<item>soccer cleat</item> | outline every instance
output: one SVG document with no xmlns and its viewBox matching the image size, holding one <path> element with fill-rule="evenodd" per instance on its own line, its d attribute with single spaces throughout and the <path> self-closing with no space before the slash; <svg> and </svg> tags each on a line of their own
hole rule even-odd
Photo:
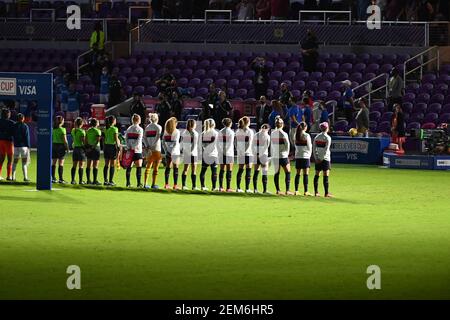
<svg viewBox="0 0 450 320">
<path fill-rule="evenodd" d="M 91 184 L 97 186 L 101 186 L 101 183 L 97 181 L 95 181 Z"/>
<path fill-rule="evenodd" d="M 196 187 L 192 188 L 193 191 L 200 191 L 200 188 Z"/>
<path fill-rule="evenodd" d="M 327 194 L 323 196 L 326 198 L 333 198 L 333 195 L 331 194 Z"/>
<path fill-rule="evenodd" d="M 72 180 L 71 183 L 72 185 L 76 185 L 76 184 L 75 180 Z"/>
<path fill-rule="evenodd" d="M 6 180 L 9 181 L 14 181 L 11 177 L 7 177 Z"/>
<path fill-rule="evenodd" d="M 93 183 L 89 180 L 87 180 L 86 184 L 88 185 L 92 185 Z"/>
<path fill-rule="evenodd" d="M 276 190 L 276 195 L 284 195 L 286 194 L 282 192 L 278 190 L 277 192 Z"/>
<path fill-rule="evenodd" d="M 150 186 L 146 184 L 145 186 L 144 184 L 144 189 L 150 189 L 151 187 Z"/>
<path fill-rule="evenodd" d="M 232 193 L 235 191 L 232 189 L 227 189 L 226 192 L 228 193 Z"/>
<path fill-rule="evenodd" d="M 244 192 L 247 193 L 251 193 L 249 194 L 254 193 L 252 190 L 248 189 Z"/>
<path fill-rule="evenodd" d="M 243 193 L 245 192 L 241 189 L 237 189 L 236 192 L 239 193 Z"/>
<path fill-rule="evenodd" d="M 305 191 L 304 196 L 308 197 L 313 195 L 312 194 L 308 192 L 306 192 Z"/>
<path fill-rule="evenodd" d="M 175 190 L 179 190 L 179 187 L 176 185 L 174 185 L 172 189 Z"/>
<path fill-rule="evenodd" d="M 86 185 L 86 182 L 82 181 L 80 181 L 79 184 L 82 185 Z"/>
<path fill-rule="evenodd" d="M 4 178 L 0 176 L 0 181 L 4 180 Z"/>
<path fill-rule="evenodd" d="M 27 178 L 23 178 L 25 179 L 22 181 L 26 182 L 30 182 L 31 180 Z"/>
<path fill-rule="evenodd" d="M 105 181 L 104 184 L 104 186 L 108 186 L 111 184 L 107 181 Z"/>
<path fill-rule="evenodd" d="M 112 186 L 113 187 L 117 185 L 112 181 L 110 183 L 109 181 L 109 186 Z"/>
<path fill-rule="evenodd" d="M 204 191 L 208 191 L 210 190 L 206 187 L 202 187 L 201 190 Z"/>
<path fill-rule="evenodd" d="M 218 189 L 217 187 L 212 190 L 214 192 L 219 192 L 219 187 Z"/>
<path fill-rule="evenodd" d="M 159 186 L 157 185 L 152 185 L 152 187 L 150 188 L 157 190 L 155 189 L 159 189 Z"/>
<path fill-rule="evenodd" d="M 187 191 L 185 190 L 189 190 L 190 189 L 186 186 L 184 186 L 183 185 L 182 190 Z"/>
<path fill-rule="evenodd" d="M 59 182 L 55 179 L 52 179 L 51 181 L 52 183 L 56 183 Z"/>
<path fill-rule="evenodd" d="M 143 188 L 143 184 L 139 184 L 138 183 L 137 188 Z"/>
<path fill-rule="evenodd" d="M 64 180 L 59 180 L 58 183 L 61 184 L 66 184 L 68 183 Z"/>
<path fill-rule="evenodd" d="M 287 196 L 291 196 L 295 194 L 289 191 L 286 191 L 285 195 L 286 194 Z"/>
<path fill-rule="evenodd" d="M 320 193 L 315 193 L 315 197 L 320 197 Z"/>
<path fill-rule="evenodd" d="M 300 195 L 301 194 L 297 191 L 295 191 L 294 194 L 296 196 Z"/>
<path fill-rule="evenodd" d="M 272 195 L 272 193 L 268 191 L 266 191 L 262 194 L 268 195 Z"/>
<path fill-rule="evenodd" d="M 126 187 L 127 188 L 131 188 L 132 187 L 131 184 L 127 184 Z"/>
<path fill-rule="evenodd" d="M 170 188 L 169 184 L 165 184 L 164 187 L 164 189 L 169 190 Z"/>
</svg>

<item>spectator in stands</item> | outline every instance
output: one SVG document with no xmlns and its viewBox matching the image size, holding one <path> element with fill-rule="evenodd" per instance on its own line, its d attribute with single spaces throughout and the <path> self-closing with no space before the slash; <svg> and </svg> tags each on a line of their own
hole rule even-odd
<svg viewBox="0 0 450 320">
<path fill-rule="evenodd" d="M 109 96 L 110 76 L 107 67 L 103 67 L 101 76 L 100 77 L 100 83 L 99 98 L 99 102 L 103 104 L 107 104 L 109 100 Z"/>
<path fill-rule="evenodd" d="M 217 125 L 217 129 L 219 129 L 219 130 L 223 128 L 222 120 L 225 118 L 232 118 L 232 114 L 233 108 L 224 91 L 220 91 L 218 95 L 219 95 L 219 101 L 216 106 L 214 110 L 214 119 Z"/>
<path fill-rule="evenodd" d="M 1 173 L 3 165 L 5 158 L 7 159 L 7 176 L 6 180 L 12 181 L 12 168 L 14 149 L 13 141 L 14 131 L 14 121 L 10 120 L 11 114 L 10 110 L 4 107 L 1 112 L 0 125 L 0 180 L 3 180 Z"/>
<path fill-rule="evenodd" d="M 316 71 L 316 67 L 319 55 L 318 52 L 318 44 L 317 39 L 314 33 L 311 29 L 307 29 L 307 38 L 302 42 L 301 48 L 302 47 L 301 51 L 303 59 L 303 68 L 305 71 L 312 72 Z"/>
<path fill-rule="evenodd" d="M 105 67 L 110 71 L 113 67 L 112 62 L 111 62 L 108 54 L 104 52 L 101 53 L 96 55 L 96 59 L 91 67 L 92 67 L 92 78 L 97 88 L 99 88 L 101 80 L 102 72 Z"/>
<path fill-rule="evenodd" d="M 256 108 L 257 128 L 258 131 L 264 123 L 265 125 L 269 120 L 269 116 L 271 112 L 271 108 L 267 103 L 267 101 L 266 96 L 262 95 L 260 98 L 259 103 L 260 103 Z"/>
<path fill-rule="evenodd" d="M 289 107 L 288 111 L 290 128 L 289 132 L 289 136 L 291 144 L 291 149 L 293 149 L 295 145 L 295 137 L 296 129 L 299 124 L 304 121 L 303 112 L 301 108 L 297 105 L 294 97 L 291 97 L 289 101 Z"/>
<path fill-rule="evenodd" d="M 133 96 L 133 100 L 130 106 L 130 117 L 132 117 L 136 114 L 140 116 L 141 119 L 146 119 L 146 108 L 145 104 L 143 100 L 142 94 L 135 92 Z M 145 127 L 145 123 L 140 122 L 140 127 Z"/>
<path fill-rule="evenodd" d="M 290 100 L 293 96 L 285 82 L 282 82 L 280 86 L 281 93 L 279 99 L 279 100 L 283 105 L 287 107 L 287 104 L 288 106 Z"/>
<path fill-rule="evenodd" d="M 173 80 L 175 80 L 175 79 L 174 75 L 170 73 L 168 69 L 165 67 L 164 66 L 162 73 L 162 77 L 161 75 L 160 79 L 155 82 L 158 87 L 160 92 L 162 93 L 166 93 L 168 86 L 169 88 Z"/>
<path fill-rule="evenodd" d="M 104 51 L 105 39 L 105 35 L 103 30 L 102 29 L 102 25 L 100 21 L 97 21 L 95 25 L 94 30 L 91 35 L 90 42 L 90 47 L 94 52 L 94 56 L 103 52 Z"/>
<path fill-rule="evenodd" d="M 209 90 L 208 95 L 206 100 L 208 104 L 216 105 L 219 99 L 217 92 L 216 87 L 214 83 L 213 83 L 209 85 Z M 209 118 L 205 118 L 204 120 L 208 119 Z"/>
<path fill-rule="evenodd" d="M 307 125 L 306 132 L 309 132 L 311 125 L 312 127 L 313 119 L 313 115 L 312 110 L 310 104 L 310 98 L 308 97 L 303 97 L 302 100 L 301 109 L 302 107 L 304 121 Z"/>
<path fill-rule="evenodd" d="M 271 16 L 270 0 L 258 0 L 256 4 L 256 18 L 258 19 L 265 20 L 269 20 Z"/>
<path fill-rule="evenodd" d="M 255 8 L 253 3 L 248 0 L 241 0 L 236 6 L 236 15 L 238 20 L 253 20 L 255 16 Z"/>
<path fill-rule="evenodd" d="M 123 93 L 122 84 L 120 80 L 118 78 L 116 74 L 113 74 L 110 79 L 109 86 L 109 101 L 108 105 L 111 107 L 116 105 L 122 102 L 123 100 Z"/>
<path fill-rule="evenodd" d="M 367 102 L 363 99 L 358 99 L 358 104 L 360 108 L 356 116 L 356 127 L 358 135 L 359 136 L 368 137 L 369 125 L 369 110 L 367 106 Z"/>
<path fill-rule="evenodd" d="M 255 96 L 256 98 L 267 95 L 267 93 L 269 76 L 268 78 L 269 68 L 266 66 L 265 59 L 261 57 L 256 57 L 258 58 L 255 58 L 251 65 L 251 66 L 255 73 L 254 84 L 255 92 Z"/>
<path fill-rule="evenodd" d="M 159 101 L 155 108 L 157 115 L 158 113 L 159 119 L 159 123 L 164 124 L 165 126 L 166 121 L 171 117 L 173 110 L 172 112 L 172 107 L 170 103 L 168 102 L 168 98 L 166 94 L 161 92 L 158 96 Z"/>
<path fill-rule="evenodd" d="M 389 80 L 388 87 L 388 110 L 392 112 L 393 105 L 396 103 L 401 103 L 402 101 L 403 91 L 403 87 L 404 85 L 402 77 L 400 75 L 399 70 L 395 67 L 394 67 L 391 72 L 391 76 Z"/>
<path fill-rule="evenodd" d="M 418 13 L 418 20 L 421 21 L 432 21 L 435 19 L 436 15 L 436 7 L 437 1 L 433 0 L 420 0 L 418 4 L 417 15 Z"/>
<path fill-rule="evenodd" d="M 319 123 L 323 123 L 325 122 L 329 123 L 329 114 L 326 106 L 324 102 L 322 101 L 320 101 L 319 108 L 321 110 Z"/>
<path fill-rule="evenodd" d="M 163 0 L 152 0 L 151 2 L 152 14 L 152 18 L 155 19 L 159 19 L 163 18 L 162 14 L 163 8 Z"/>
<path fill-rule="evenodd" d="M 351 82 L 350 80 L 346 80 L 342 82 L 344 86 L 344 91 L 341 98 L 340 104 L 340 108 L 342 108 L 346 119 L 349 124 L 353 121 L 354 103 L 354 93 L 351 87 Z"/>
<path fill-rule="evenodd" d="M 173 90 L 170 99 L 170 103 L 172 107 L 172 115 L 179 121 L 181 121 L 183 108 L 183 102 L 179 93 L 178 90 Z"/>
<path fill-rule="evenodd" d="M 272 129 L 275 128 L 275 121 L 277 117 L 282 117 L 280 118 L 285 119 L 287 113 L 283 106 L 281 102 L 277 100 L 272 100 L 271 104 L 272 106 L 272 112 L 270 113 L 268 121 L 270 126 Z"/>
<path fill-rule="evenodd" d="M 21 158 L 22 162 L 22 166 L 23 178 L 24 182 L 29 182 L 28 175 L 28 165 L 30 161 L 30 135 L 28 126 L 24 122 L 26 117 L 22 114 L 20 112 L 17 116 L 18 121 L 14 124 L 14 160 L 12 170 L 12 179 L 16 181 L 16 168 L 18 163 Z"/>
<path fill-rule="evenodd" d="M 400 104 L 395 104 L 391 122 L 391 134 L 392 140 L 393 142 L 398 144 L 399 150 L 399 151 L 403 151 L 403 144 L 405 140 L 405 121 L 403 112 L 401 107 Z"/>
<path fill-rule="evenodd" d="M 271 0 L 271 18 L 275 20 L 283 20 L 287 19 L 289 11 L 289 0 Z"/>
<path fill-rule="evenodd" d="M 72 114 L 72 118 L 75 118 L 79 116 L 81 101 L 80 93 L 76 90 L 76 86 L 75 83 L 71 83 L 69 86 L 68 96 L 67 101 L 67 111 L 71 113 Z"/>
</svg>

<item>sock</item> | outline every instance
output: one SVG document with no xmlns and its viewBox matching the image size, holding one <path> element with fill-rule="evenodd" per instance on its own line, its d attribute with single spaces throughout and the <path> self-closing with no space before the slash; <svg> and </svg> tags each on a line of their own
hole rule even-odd
<svg viewBox="0 0 450 320">
<path fill-rule="evenodd" d="M 207 166 L 202 166 L 202 168 L 200 174 L 200 179 L 202 189 L 204 186 L 205 188 L 205 175 L 207 168 Z"/>
<path fill-rule="evenodd" d="M 274 177 L 274 181 L 277 193 L 279 190 L 280 192 L 279 183 L 279 172 L 277 173 L 275 173 Z"/>
<path fill-rule="evenodd" d="M 80 185 L 83 180 L 83 176 L 84 170 L 83 168 L 79 168 L 78 171 L 78 172 L 79 181 Z"/>
<path fill-rule="evenodd" d="M 12 161 L 11 163 L 7 163 L 7 177 L 11 177 L 12 175 Z"/>
<path fill-rule="evenodd" d="M 130 185 L 130 179 L 131 171 L 131 167 L 128 167 L 126 170 L 126 182 L 127 186 Z"/>
<path fill-rule="evenodd" d="M 58 166 L 58 172 L 59 178 L 62 182 L 63 178 L 63 166 Z"/>
<path fill-rule="evenodd" d="M 325 195 L 328 195 L 329 193 L 329 177 L 327 176 L 323 176 L 323 183 L 325 191 Z"/>
<path fill-rule="evenodd" d="M 105 165 L 103 171 L 104 178 L 104 182 L 108 182 L 109 181 L 108 178 L 108 166 Z"/>
<path fill-rule="evenodd" d="M 167 185 L 169 184 L 170 168 L 171 167 L 166 167 L 165 170 L 165 184 Z"/>
<path fill-rule="evenodd" d="M 237 177 L 237 189 L 241 189 L 240 187 L 242 175 L 244 170 L 243 168 L 239 168 L 238 170 Z"/>
<path fill-rule="evenodd" d="M 136 167 L 136 173 L 137 185 L 140 186 L 141 184 L 142 168 L 143 167 Z"/>
<path fill-rule="evenodd" d="M 177 185 L 178 181 L 179 169 L 175 167 L 173 169 L 173 173 L 174 185 Z"/>
<path fill-rule="evenodd" d="M 74 167 L 72 167 L 71 170 L 71 181 L 75 181 L 76 168 Z"/>
<path fill-rule="evenodd" d="M 56 165 L 52 165 L 51 169 L 52 171 L 52 180 L 56 180 Z"/>
<path fill-rule="evenodd" d="M 192 188 L 196 188 L 196 174 L 191 174 L 191 176 Z"/>
<path fill-rule="evenodd" d="M 186 183 L 186 181 L 187 175 L 184 173 L 182 173 L 182 187 L 185 187 Z"/>
<path fill-rule="evenodd" d="M 253 177 L 253 184 L 254 190 L 258 190 L 257 189 L 258 182 L 259 170 L 255 170 Z"/>
<path fill-rule="evenodd" d="M 110 176 L 109 182 L 111 182 L 112 184 L 114 176 L 115 172 L 115 167 L 113 166 L 112 165 L 109 169 L 109 178 Z"/>
<path fill-rule="evenodd" d="M 285 182 L 286 188 L 286 192 L 289 192 L 290 191 L 290 187 L 291 173 L 289 172 L 288 171 L 285 175 Z"/>
<path fill-rule="evenodd" d="M 24 179 L 28 180 L 28 165 L 23 163 L 22 164 L 22 168 Z"/>
<path fill-rule="evenodd" d="M 227 171 L 226 174 L 226 181 L 227 189 L 231 189 L 232 172 L 233 171 Z"/>
<path fill-rule="evenodd" d="M 91 170 L 88 166 L 86 169 L 86 174 L 87 182 L 91 182 L 90 176 Z"/>
<path fill-rule="evenodd" d="M 304 192 L 307 193 L 308 191 L 308 181 L 309 183 L 308 179 L 309 181 L 308 177 L 309 178 L 307 174 L 304 174 L 303 177 Z"/>
<path fill-rule="evenodd" d="M 245 173 L 245 180 L 246 190 L 249 190 L 250 186 L 251 176 L 251 168 L 246 168 Z"/>
<path fill-rule="evenodd" d="M 150 167 L 151 166 L 147 165 L 144 173 L 144 184 L 147 185 L 148 178 L 150 173 Z"/>
<path fill-rule="evenodd" d="M 263 186 L 263 192 L 266 193 L 267 191 L 267 187 L 268 179 L 267 174 L 263 174 L 262 178 Z"/>
<path fill-rule="evenodd" d="M 314 188 L 316 195 L 318 192 L 318 186 L 319 176 L 317 175 L 315 175 L 314 180 Z"/>
<path fill-rule="evenodd" d="M 220 169 L 219 176 L 219 186 L 222 190 L 223 188 L 223 180 L 225 172 L 223 169 Z"/>
<path fill-rule="evenodd" d="M 300 175 L 297 173 L 295 176 L 295 183 L 294 181 L 295 192 L 299 191 L 298 190 L 299 185 L 300 181 Z"/>
<path fill-rule="evenodd" d="M 152 177 L 152 186 L 155 185 L 156 185 L 156 181 L 158 173 L 158 168 L 156 167 L 157 168 L 153 170 Z"/>
<path fill-rule="evenodd" d="M 213 191 L 216 187 L 217 183 L 217 165 L 216 167 L 215 165 L 211 167 L 212 174 L 211 175 L 212 185 Z"/>
<path fill-rule="evenodd" d="M 15 180 L 16 178 L 16 169 L 17 163 L 15 162 L 13 162 L 12 173 L 12 179 Z"/>
<path fill-rule="evenodd" d="M 93 168 L 93 181 L 96 182 L 98 181 L 98 168 Z"/>
</svg>

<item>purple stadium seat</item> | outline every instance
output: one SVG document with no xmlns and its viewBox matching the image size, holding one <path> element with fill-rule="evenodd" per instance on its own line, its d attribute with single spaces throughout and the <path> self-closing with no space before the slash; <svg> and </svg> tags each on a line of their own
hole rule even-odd
<svg viewBox="0 0 450 320">
<path fill-rule="evenodd" d="M 391 129 L 391 122 L 389 121 L 383 121 L 385 122 L 380 122 L 377 128 L 377 132 L 380 133 L 390 133 Z"/>
<path fill-rule="evenodd" d="M 435 113 L 431 112 L 433 113 L 427 113 L 422 122 L 425 123 L 432 123 L 436 122 L 439 118 L 439 115 L 436 113 Z"/>
<path fill-rule="evenodd" d="M 410 122 L 417 122 L 421 123 L 424 119 L 424 114 L 422 113 L 415 113 L 411 114 L 411 115 L 409 119 Z"/>
<path fill-rule="evenodd" d="M 231 88 L 235 89 L 238 88 L 239 84 L 239 80 L 237 79 L 230 79 L 227 83 L 228 87 Z"/>
<path fill-rule="evenodd" d="M 189 81 L 188 85 L 189 87 L 193 87 L 195 88 L 199 86 L 201 82 L 202 81 L 198 78 L 193 78 Z"/>
<path fill-rule="evenodd" d="M 442 104 L 443 103 L 445 98 L 443 94 L 439 93 L 438 93 L 436 94 L 435 94 L 431 97 L 430 102 L 431 103 L 438 103 Z"/>
<path fill-rule="evenodd" d="M 304 91 L 305 87 L 306 86 L 305 81 L 301 80 L 298 80 L 294 82 L 292 87 L 293 89 L 297 89 L 301 91 Z"/>
<path fill-rule="evenodd" d="M 416 103 L 413 108 L 412 113 L 426 113 L 427 108 L 427 104 L 425 103 Z"/>
<path fill-rule="evenodd" d="M 437 77 L 436 76 L 436 75 L 432 73 L 428 73 L 428 74 L 423 75 L 422 79 L 422 83 L 433 83 L 435 82 Z"/>
<path fill-rule="evenodd" d="M 442 113 L 438 121 L 438 124 L 445 123 L 449 123 L 450 121 L 450 113 Z"/>
<path fill-rule="evenodd" d="M 434 113 L 438 114 L 441 113 L 442 107 L 443 106 L 439 103 L 433 103 L 429 105 L 428 104 L 427 113 Z"/>
<path fill-rule="evenodd" d="M 321 90 L 322 91 L 317 91 L 315 94 L 316 101 L 317 100 L 322 100 L 324 101 L 327 97 L 327 91 Z"/>
<path fill-rule="evenodd" d="M 334 130 L 337 131 L 347 131 L 346 128 L 347 130 L 348 122 L 345 120 L 340 120 L 336 122 L 334 126 Z"/>
<path fill-rule="evenodd" d="M 434 86 L 432 83 L 424 83 L 418 90 L 418 92 L 422 92 L 429 93 L 433 92 Z"/>
<path fill-rule="evenodd" d="M 405 102 L 412 102 L 410 103 L 414 102 L 416 95 L 414 93 L 410 92 L 409 92 L 405 94 L 402 99 L 404 103 Z"/>
<path fill-rule="evenodd" d="M 405 102 L 402 104 L 402 108 L 403 112 L 408 114 L 412 113 L 413 108 L 413 104 L 410 102 Z"/>
<path fill-rule="evenodd" d="M 376 132 L 377 130 L 378 123 L 375 121 L 370 121 L 369 124 L 369 131 L 372 132 Z"/>
<path fill-rule="evenodd" d="M 340 99 L 341 95 L 341 92 L 335 90 L 333 91 L 332 91 L 328 94 L 327 99 L 328 100 L 336 100 L 336 101 Z"/>
<path fill-rule="evenodd" d="M 381 112 L 377 111 L 371 111 L 369 115 L 369 119 L 372 121 L 379 122 L 379 121 L 381 117 Z"/>
<path fill-rule="evenodd" d="M 422 125 L 422 129 L 435 129 L 436 127 L 435 123 L 430 122 L 426 122 L 428 123 L 425 123 Z"/>
<path fill-rule="evenodd" d="M 450 104 L 445 104 L 442 108 L 441 112 L 442 114 L 449 113 L 450 113 Z"/>
<path fill-rule="evenodd" d="M 323 78 L 322 76 L 322 80 L 331 81 L 333 81 L 335 79 L 336 75 L 335 73 L 330 71 L 331 72 L 328 72 L 324 73 Z"/>
<path fill-rule="evenodd" d="M 410 122 L 407 126 L 407 131 L 410 131 L 412 129 L 420 129 L 421 126 L 420 123 L 416 122 Z"/>
<path fill-rule="evenodd" d="M 385 112 L 382 116 L 380 120 L 380 122 L 389 121 L 389 122 L 391 121 L 393 112 Z"/>
</svg>

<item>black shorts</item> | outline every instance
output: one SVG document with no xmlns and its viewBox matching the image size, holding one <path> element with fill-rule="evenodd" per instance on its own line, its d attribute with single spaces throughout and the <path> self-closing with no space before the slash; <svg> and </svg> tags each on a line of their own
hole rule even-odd
<svg viewBox="0 0 450 320">
<path fill-rule="evenodd" d="M 117 159 L 117 155 L 118 151 L 116 147 L 116 145 L 108 144 L 107 143 L 104 147 L 104 158 L 110 160 L 115 160 Z"/>
<path fill-rule="evenodd" d="M 310 159 L 296 159 L 296 169 L 305 169 L 310 168 Z"/>
<path fill-rule="evenodd" d="M 137 161 L 143 159 L 143 154 L 141 153 L 134 153 L 133 157 L 133 161 Z"/>
<path fill-rule="evenodd" d="M 54 143 L 53 145 L 52 143 L 52 159 L 64 159 L 64 158 L 66 154 L 66 148 L 64 144 L 59 144 Z"/>
<path fill-rule="evenodd" d="M 318 171 L 327 171 L 331 169 L 331 165 L 330 161 L 324 160 L 319 163 L 316 163 L 315 166 L 315 170 Z"/>
<path fill-rule="evenodd" d="M 288 165 L 289 163 L 289 159 L 287 158 L 281 158 L 279 159 L 275 159 L 273 160 L 278 161 L 278 165 L 281 167 L 284 167 Z"/>
<path fill-rule="evenodd" d="M 214 162 L 209 161 L 207 162 L 204 160 L 202 160 L 202 167 L 206 167 L 210 166 L 213 167 L 217 167 L 217 160 L 213 161 Z"/>
<path fill-rule="evenodd" d="M 74 147 L 72 155 L 72 160 L 75 161 L 86 161 L 86 155 L 85 151 L 83 147 Z"/>
<path fill-rule="evenodd" d="M 223 165 L 228 164 L 226 165 L 230 164 L 233 164 L 234 162 L 234 158 L 235 157 L 231 156 L 222 155 L 220 164 L 225 164 Z"/>
<path fill-rule="evenodd" d="M 99 147 L 95 147 L 91 146 L 86 149 L 86 156 L 88 160 L 94 161 L 98 161 L 100 158 L 100 149 Z"/>
</svg>

